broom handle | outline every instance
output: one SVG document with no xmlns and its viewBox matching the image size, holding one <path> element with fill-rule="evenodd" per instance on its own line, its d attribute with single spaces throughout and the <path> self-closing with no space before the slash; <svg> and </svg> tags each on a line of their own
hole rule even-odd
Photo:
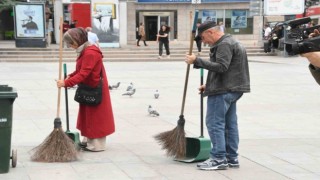
<svg viewBox="0 0 320 180">
<path fill-rule="evenodd" d="M 197 10 L 195 10 L 195 14 L 194 18 L 192 31 L 190 35 L 190 40 L 189 53 L 187 54 L 191 55 L 192 53 L 194 38 L 195 37 L 196 25 L 198 19 L 198 15 L 199 11 Z M 183 115 L 184 113 L 185 102 L 187 90 L 189 75 L 190 68 L 190 64 L 188 64 L 187 67 L 185 80 L 183 96 L 181 111 L 180 115 Z M 192 19 L 192 13 L 190 10 L 190 22 Z"/>
<path fill-rule="evenodd" d="M 62 63 L 62 48 L 63 44 L 62 46 L 63 30 L 63 20 L 61 16 L 60 18 L 60 41 L 59 46 L 60 44 L 59 49 L 59 78 L 57 79 L 61 80 L 62 74 L 61 76 L 62 72 L 62 67 L 61 69 Z M 61 89 L 59 86 L 58 90 L 58 94 L 57 107 L 57 112 L 56 117 L 59 117 L 60 115 L 60 105 L 61 93 Z"/>
<path fill-rule="evenodd" d="M 68 106 L 69 108 L 68 103 L 68 90 L 66 86 L 65 89 L 65 96 L 66 112 L 66 122 L 67 130 L 65 131 L 69 132 L 69 110 Z M 64 70 L 64 79 L 68 78 L 67 77 L 67 67 L 65 63 L 63 64 Z"/>
<path fill-rule="evenodd" d="M 201 94 L 200 99 L 200 110 L 201 110 L 200 114 L 201 118 L 200 117 L 201 124 L 200 122 L 201 126 L 200 133 L 200 137 L 204 137 L 203 134 L 203 91 L 200 91 L 200 96 Z M 204 85 L 203 84 L 203 76 L 204 72 L 203 68 L 200 68 L 200 86 Z"/>
</svg>

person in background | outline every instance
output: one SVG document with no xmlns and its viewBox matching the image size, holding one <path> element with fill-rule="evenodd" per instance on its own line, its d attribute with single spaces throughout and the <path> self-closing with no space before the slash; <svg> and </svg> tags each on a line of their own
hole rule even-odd
<svg viewBox="0 0 320 180">
<path fill-rule="evenodd" d="M 165 47 L 166 51 L 167 58 L 170 58 L 169 41 L 169 37 L 170 27 L 166 26 L 167 25 L 162 25 L 160 29 L 158 34 L 157 35 L 157 43 L 159 43 L 159 54 L 158 59 L 161 59 L 162 57 L 163 50 L 163 46 Z"/>
<path fill-rule="evenodd" d="M 84 28 L 71 28 L 64 34 L 63 38 L 68 47 L 75 49 L 77 53 L 76 66 L 75 71 L 68 75 L 66 79 L 62 80 L 57 80 L 57 88 L 66 87 L 72 87 L 81 83 L 91 87 L 97 87 L 100 82 L 100 77 L 102 77 L 102 90 L 103 96 L 100 104 L 93 106 L 91 105 L 79 104 L 79 108 L 77 122 L 77 129 L 79 129 L 83 138 L 82 142 L 79 144 L 82 149 L 86 151 L 98 152 L 106 150 L 106 137 L 115 132 L 115 128 L 114 119 L 107 77 L 102 58 L 103 56 L 99 48 L 94 45 L 92 45 L 88 42 L 87 33 Z"/>
<path fill-rule="evenodd" d="M 145 46 L 147 46 L 146 42 L 146 38 L 144 25 L 141 21 L 138 31 L 138 37 L 137 46 L 140 46 L 139 43 L 141 39 L 143 41 Z"/>
<path fill-rule="evenodd" d="M 91 27 L 87 27 L 86 30 L 88 34 L 88 40 L 90 43 L 91 44 L 95 45 L 99 48 L 100 48 L 99 41 L 99 40 L 98 36 L 94 33 L 93 34 L 92 29 Z"/>
<path fill-rule="evenodd" d="M 70 23 L 70 28 L 76 28 L 76 26 L 78 22 L 77 20 L 73 20 L 71 24 Z"/>
<path fill-rule="evenodd" d="M 66 20 L 63 22 L 63 34 L 69 30 L 70 28 L 69 22 Z"/>
<path fill-rule="evenodd" d="M 198 55 L 201 55 L 202 42 L 201 38 L 198 33 L 198 27 L 199 27 L 201 23 L 198 22 L 196 25 L 197 26 L 197 30 L 196 31 L 194 40 L 196 41 L 196 45 L 198 50 Z"/>
<path fill-rule="evenodd" d="M 194 64 L 194 68 L 203 68 L 208 70 L 206 85 L 200 86 L 199 90 L 204 92 L 204 95 L 207 96 L 207 103 L 206 124 L 209 136 L 213 145 L 212 149 L 210 153 L 211 158 L 201 163 L 197 163 L 197 167 L 202 170 L 212 170 L 227 169 L 228 167 L 239 168 L 238 153 L 239 137 L 237 111 L 237 101 L 242 97 L 243 93 L 250 92 L 250 82 L 248 60 L 245 47 L 229 35 L 225 35 L 220 29 L 219 25 L 212 21 L 202 23 L 198 28 L 198 32 L 202 39 L 202 41 L 208 43 L 210 47 L 210 52 L 209 59 L 203 59 L 194 55 L 186 55 L 185 62 L 188 64 Z"/>
<path fill-rule="evenodd" d="M 220 31 L 224 33 L 225 31 L 225 27 L 222 21 L 219 22 L 220 30 Z"/>
<path fill-rule="evenodd" d="M 265 24 L 264 29 L 264 38 L 265 40 L 269 40 L 271 33 L 272 30 L 271 29 L 269 25 L 270 24 Z"/>
</svg>

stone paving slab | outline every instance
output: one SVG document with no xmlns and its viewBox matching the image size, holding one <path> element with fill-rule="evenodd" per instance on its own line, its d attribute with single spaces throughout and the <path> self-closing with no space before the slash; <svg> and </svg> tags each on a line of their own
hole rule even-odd
<svg viewBox="0 0 320 180">
<path fill-rule="evenodd" d="M 239 160 L 242 166 L 238 169 L 230 169 L 223 171 L 201 171 L 196 169 L 196 163 L 183 163 L 174 161 L 171 157 L 166 157 L 165 153 L 152 137 L 157 133 L 169 130 L 175 127 L 180 113 L 186 66 L 185 62 L 138 62 L 134 63 L 116 62 L 105 62 L 110 85 L 121 81 L 119 89 L 110 91 L 116 124 L 116 133 L 107 138 L 107 150 L 99 153 L 82 152 L 80 160 L 69 163 L 38 163 L 29 161 L 32 148 L 40 144 L 53 128 L 53 121 L 56 115 L 57 91 L 54 80 L 58 77 L 58 63 L 0 63 L 0 84 L 8 84 L 17 89 L 18 97 L 14 103 L 12 148 L 18 150 L 18 163 L 16 168 L 11 168 L 8 174 L 0 174 L 0 180 L 36 180 L 51 179 L 68 180 L 73 179 L 77 180 L 92 179 L 100 180 L 109 179 L 202 179 L 260 179 L 320 179 L 319 167 L 320 157 L 319 153 L 320 143 L 319 119 L 320 115 L 318 108 L 320 96 L 320 88 L 312 78 L 307 68 L 308 62 L 303 57 L 250 57 L 250 67 L 252 92 L 244 95 L 238 104 L 238 111 L 240 134 Z M 199 96 L 197 91 L 200 81 L 199 70 L 191 69 L 185 109 L 186 124 L 185 129 L 188 136 L 198 137 L 200 133 L 200 123 Z M 69 98 L 70 126 L 72 131 L 76 131 L 75 127 L 78 105 L 73 101 L 74 89 L 69 89 Z M 137 91 L 133 98 L 122 96 L 130 82 L 134 83 Z M 148 117 L 147 108 L 149 104 L 159 111 L 160 117 Z M 64 126 L 65 122 L 64 93 L 62 93 L 61 116 Z M 160 99 L 154 99 L 152 95 L 156 88 L 160 91 Z M 68 71 L 74 69 L 75 63 L 68 63 Z"/>
</svg>

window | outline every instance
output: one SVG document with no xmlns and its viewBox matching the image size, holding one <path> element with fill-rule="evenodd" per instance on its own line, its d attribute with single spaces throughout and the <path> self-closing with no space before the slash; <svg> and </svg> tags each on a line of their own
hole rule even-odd
<svg viewBox="0 0 320 180">
<path fill-rule="evenodd" d="M 233 34 L 253 34 L 253 17 L 248 17 L 249 12 L 247 11 L 249 10 L 226 10 L 225 13 L 225 23 L 226 33 Z"/>
</svg>

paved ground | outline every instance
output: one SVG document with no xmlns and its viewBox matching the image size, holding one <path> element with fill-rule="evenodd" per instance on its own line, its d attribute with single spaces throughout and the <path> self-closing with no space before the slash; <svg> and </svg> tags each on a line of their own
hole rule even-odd
<svg viewBox="0 0 320 180">
<path fill-rule="evenodd" d="M 307 68 L 308 63 L 304 58 L 298 57 L 285 58 L 279 57 L 250 57 L 250 68 L 252 93 L 244 95 L 238 105 L 238 111 L 240 131 L 240 168 L 221 171 L 201 171 L 196 169 L 196 163 L 182 163 L 165 156 L 164 152 L 153 138 L 154 134 L 175 128 L 180 112 L 186 66 L 184 62 L 137 62 L 133 63 L 115 62 L 106 62 L 105 66 L 107 70 L 109 83 L 114 84 L 121 81 L 120 88 L 111 92 L 112 101 L 116 123 L 116 133 L 107 138 L 108 150 L 98 153 L 82 152 L 80 160 L 72 163 L 36 163 L 30 161 L 30 150 L 41 143 L 53 129 L 53 121 L 56 115 L 57 97 L 57 91 L 54 79 L 58 78 L 58 63 L 0 63 L 0 84 L 8 84 L 17 89 L 18 97 L 14 103 L 13 122 L 12 149 L 18 149 L 18 163 L 16 168 L 11 168 L 8 174 L 0 174 L 0 180 L 76 180 L 93 179 L 97 180 L 112 179 L 219 179 L 302 179 L 320 179 L 320 129 L 319 113 L 320 88 L 312 78 Z M 199 70 L 191 69 L 185 111 L 186 124 L 185 128 L 188 136 L 193 137 L 199 136 L 200 126 L 199 96 L 196 91 L 199 84 Z M 69 89 L 71 130 L 75 131 L 75 121 L 77 113 L 77 104 L 72 99 L 75 91 Z M 134 82 L 137 92 L 132 98 L 121 96 L 130 82 Z M 159 111 L 160 117 L 148 117 L 147 108 L 149 104 Z M 63 100 L 61 106 L 61 118 L 65 121 L 65 108 Z M 153 99 L 153 93 L 157 88 L 160 92 L 160 99 Z M 75 63 L 67 63 L 70 72 L 74 67 Z"/>
</svg>

